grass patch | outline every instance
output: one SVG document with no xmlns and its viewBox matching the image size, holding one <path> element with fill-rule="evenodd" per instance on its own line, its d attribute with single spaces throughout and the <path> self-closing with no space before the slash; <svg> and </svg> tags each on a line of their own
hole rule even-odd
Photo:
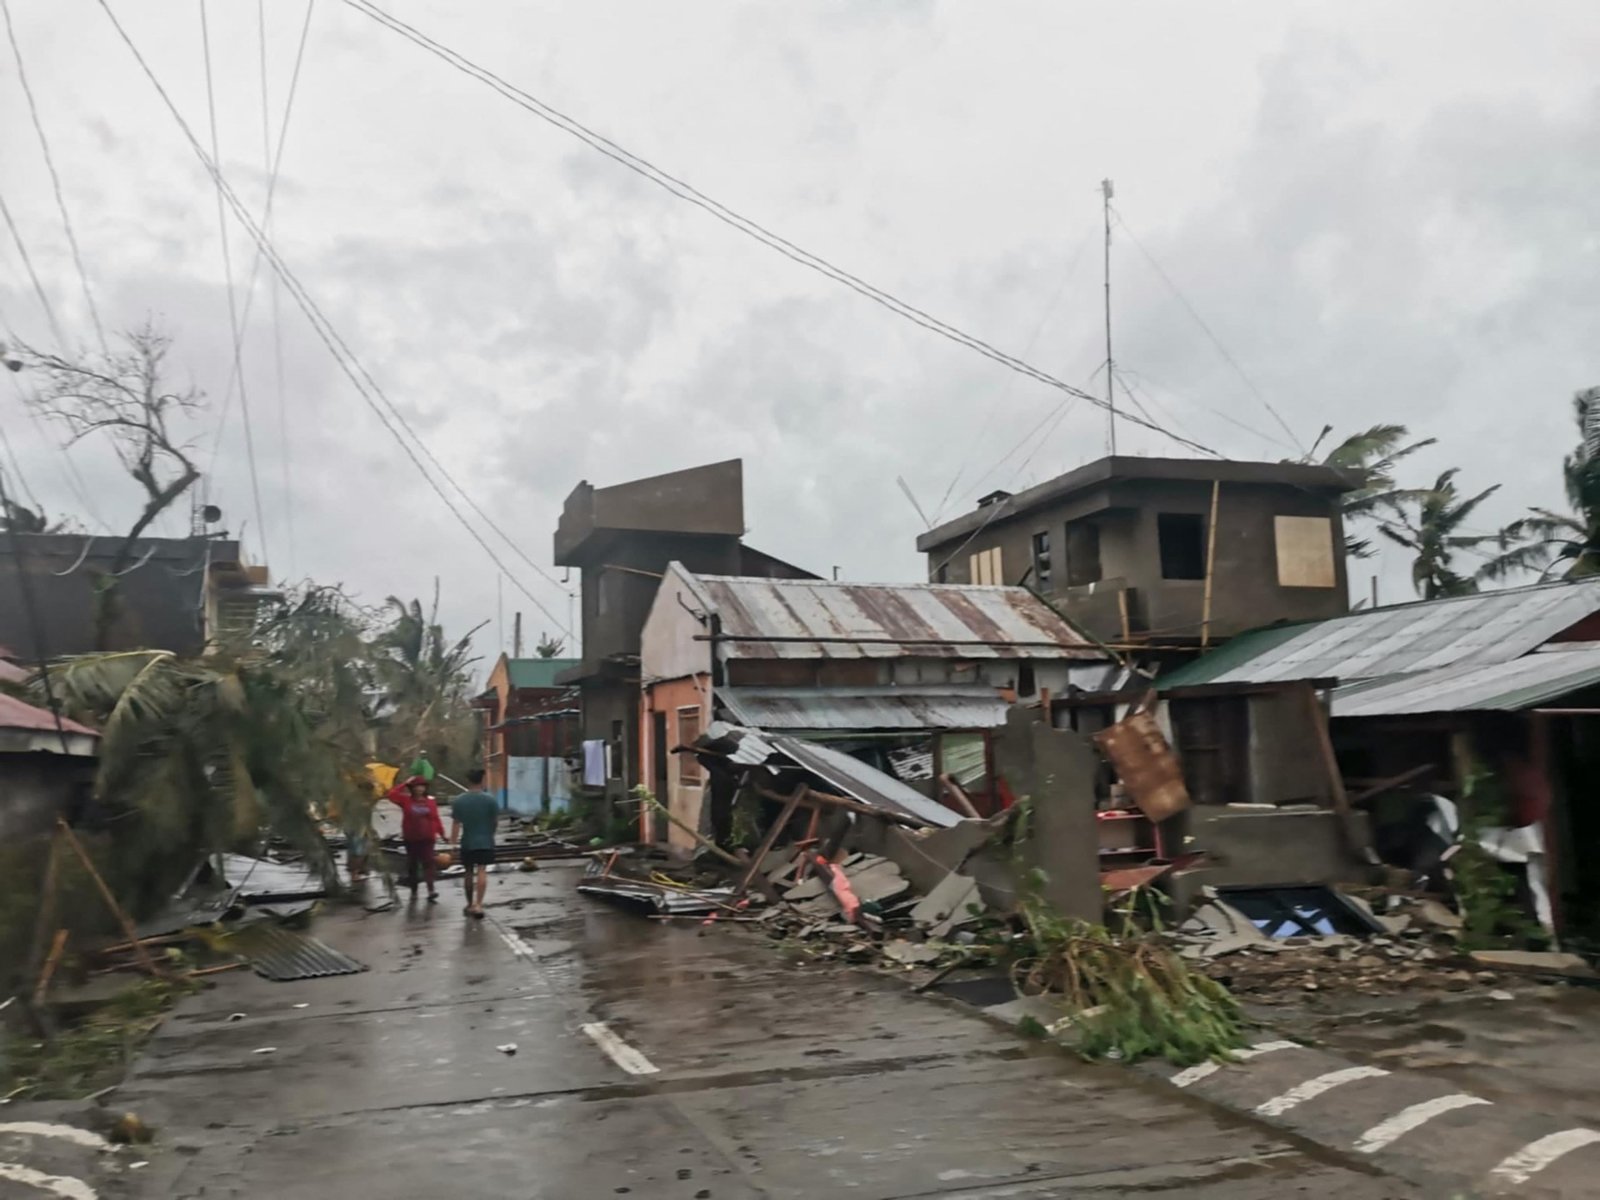
<svg viewBox="0 0 1600 1200">
<path fill-rule="evenodd" d="M 193 990 L 196 985 L 146 979 L 134 984 L 86 1017 L 46 1041 L 22 1035 L 8 1035 L 0 1056 L 0 1096 L 34 1099 L 79 1099 L 120 1082 L 135 1056 L 178 998 Z"/>
</svg>

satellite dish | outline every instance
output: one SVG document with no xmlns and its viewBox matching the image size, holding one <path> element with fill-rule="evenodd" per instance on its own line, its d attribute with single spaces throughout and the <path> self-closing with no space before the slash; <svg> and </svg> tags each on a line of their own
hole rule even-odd
<svg viewBox="0 0 1600 1200">
<path fill-rule="evenodd" d="M 223 514 L 220 508 L 211 504 L 206 504 L 203 508 L 201 514 L 203 521 L 208 524 L 214 523 L 220 520 Z"/>
</svg>

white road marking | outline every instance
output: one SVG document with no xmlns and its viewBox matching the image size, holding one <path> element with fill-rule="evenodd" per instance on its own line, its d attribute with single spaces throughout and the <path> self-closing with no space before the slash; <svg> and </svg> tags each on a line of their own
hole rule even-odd
<svg viewBox="0 0 1600 1200">
<path fill-rule="evenodd" d="M 1514 1184 L 1523 1183 L 1564 1155 L 1587 1145 L 1600 1142 L 1600 1133 L 1584 1128 L 1573 1128 L 1537 1139 L 1505 1159 L 1489 1173 L 1492 1177 Z"/>
<path fill-rule="evenodd" d="M 536 956 L 533 947 L 515 933 L 507 930 L 500 930 L 499 935 L 504 943 L 508 946 L 516 958 L 531 959 Z"/>
<path fill-rule="evenodd" d="M 11 1180 L 68 1200 L 97 1200 L 96 1192 L 80 1180 L 73 1177 L 49 1175 L 19 1164 L 0 1162 L 0 1180 Z"/>
<path fill-rule="evenodd" d="M 1171 1077 L 1170 1082 L 1180 1088 L 1186 1088 L 1210 1076 L 1227 1063 L 1211 1061 L 1188 1068 Z M 1236 1051 L 1233 1056 L 1235 1061 L 1245 1061 L 1280 1050 L 1300 1048 L 1299 1044 L 1291 1041 L 1271 1041 Z"/>
<path fill-rule="evenodd" d="M 641 1075 L 658 1073 L 659 1069 L 638 1050 L 631 1046 L 616 1034 L 603 1022 L 583 1024 L 580 1029 L 588 1036 L 620 1067 L 630 1074 Z"/>
<path fill-rule="evenodd" d="M 1368 1066 L 1353 1066 L 1316 1076 L 1261 1104 L 1254 1110 L 1257 1115 L 1269 1117 L 1278 1116 L 1337 1087 L 1360 1080 L 1385 1076 L 1390 1073 L 1384 1069 Z"/>
<path fill-rule="evenodd" d="M 1404 1135 L 1440 1115 L 1458 1109 L 1478 1105 L 1488 1105 L 1490 1101 L 1465 1093 L 1455 1093 L 1438 1097 L 1409 1106 L 1364 1132 L 1354 1146 L 1355 1152 L 1369 1154 L 1382 1149 Z"/>
<path fill-rule="evenodd" d="M 39 1137 L 49 1137 L 73 1142 L 81 1146 L 104 1151 L 112 1148 L 103 1138 L 86 1130 L 66 1125 L 40 1122 L 21 1121 L 5 1123 L 0 1121 L 0 1135 L 11 1134 Z"/>
</svg>

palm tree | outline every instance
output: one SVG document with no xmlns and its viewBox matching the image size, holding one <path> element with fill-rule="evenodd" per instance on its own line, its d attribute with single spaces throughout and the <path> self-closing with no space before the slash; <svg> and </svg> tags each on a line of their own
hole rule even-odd
<svg viewBox="0 0 1600 1200">
<path fill-rule="evenodd" d="M 1352 435 L 1331 449 L 1319 460 L 1322 465 L 1338 468 L 1355 477 L 1359 486 L 1344 496 L 1341 505 L 1346 530 L 1345 549 L 1349 556 L 1369 559 L 1376 551 L 1371 539 L 1352 536 L 1348 530 L 1356 519 L 1382 520 L 1378 515 L 1393 503 L 1422 498 L 1420 490 L 1399 488 L 1394 477 L 1395 467 L 1400 461 L 1436 442 L 1432 437 L 1408 443 L 1409 428 L 1399 424 L 1380 424 Z M 1324 428 L 1312 450 L 1302 461 L 1311 462 L 1323 440 L 1333 430 L 1331 425 Z"/>
<path fill-rule="evenodd" d="M 371 794 L 366 778 L 368 714 L 362 684 L 360 624 L 345 611 L 342 599 L 328 589 L 313 589 L 256 628 L 248 641 L 224 642 L 202 659 L 185 659 L 158 649 L 65 658 L 51 669 L 52 682 L 68 713 L 96 724 L 102 733 L 94 793 L 100 817 L 114 821 L 116 854 L 108 862 L 115 888 L 137 912 L 162 903 L 200 859 L 222 851 L 258 849 L 265 833 L 288 840 L 325 870 L 329 859 L 316 820 L 332 804 L 349 811 Z"/>
<path fill-rule="evenodd" d="M 1588 427 L 1592 420 L 1600 425 L 1600 389 L 1589 389 L 1574 395 L 1574 411 L 1580 435 L 1579 444 L 1563 460 L 1563 479 L 1571 514 L 1564 514 L 1541 508 L 1531 508 L 1532 515 L 1521 523 L 1531 543 L 1530 552 L 1551 556 L 1543 566 L 1545 574 L 1565 563 L 1564 578 L 1575 579 L 1600 574 L 1600 454 L 1591 451 Z"/>
<path fill-rule="evenodd" d="M 454 642 L 448 640 L 438 619 L 439 594 L 436 582 L 432 611 L 425 617 L 420 601 L 389 596 L 385 605 L 393 614 L 390 626 L 373 641 L 378 684 L 386 691 L 387 709 L 380 740 L 385 761 L 408 761 L 422 751 L 441 764 L 470 759 L 477 746 L 476 724 L 469 701 L 472 638 L 485 621 Z"/>
<path fill-rule="evenodd" d="M 1454 483 L 1458 468 L 1442 471 L 1431 488 L 1398 495 L 1384 502 L 1389 515 L 1379 520 L 1379 533 L 1413 553 L 1412 576 L 1416 590 L 1426 600 L 1477 592 L 1481 582 L 1501 579 L 1526 566 L 1525 522 L 1514 522 L 1494 533 L 1478 534 L 1465 532 L 1466 523 L 1479 506 L 1499 489 L 1498 483 L 1473 496 L 1463 497 Z M 1484 564 L 1466 575 L 1456 569 L 1455 560 L 1460 552 L 1482 552 L 1486 546 L 1496 551 Z"/>
</svg>

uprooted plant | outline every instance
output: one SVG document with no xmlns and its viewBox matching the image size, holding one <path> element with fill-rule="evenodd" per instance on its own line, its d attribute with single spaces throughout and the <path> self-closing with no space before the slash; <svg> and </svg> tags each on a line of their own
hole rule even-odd
<svg viewBox="0 0 1600 1200">
<path fill-rule="evenodd" d="M 1179 1066 L 1224 1056 L 1244 1044 L 1245 1027 L 1237 1002 L 1219 983 L 1189 970 L 1179 957 L 1147 932 L 1130 927 L 1117 934 L 1103 925 L 1061 917 L 1035 894 L 1024 899 L 1020 912 L 1031 941 L 1030 953 L 1012 964 L 1012 981 L 1021 995 L 1060 994 L 1068 1017 L 1073 1044 L 1086 1057 L 1132 1061 L 1158 1055 Z"/>
<path fill-rule="evenodd" d="M 1023 886 L 1018 912 L 1025 931 L 1027 948 L 1011 965 L 1012 982 L 1020 995 L 1060 995 L 1065 1010 L 1067 1038 L 1084 1057 L 1129 1061 L 1158 1056 L 1180 1066 L 1226 1056 L 1245 1043 L 1245 1024 L 1237 1002 L 1218 982 L 1191 971 L 1171 948 L 1158 940 L 1159 912 L 1153 898 L 1136 891 L 1116 910 L 1117 928 L 1061 915 L 1044 897 L 1045 875 L 1038 867 L 1028 868 L 1022 848 L 1032 835 L 1032 804 L 1027 797 L 1019 802 L 1012 829 L 1013 857 Z"/>
</svg>

